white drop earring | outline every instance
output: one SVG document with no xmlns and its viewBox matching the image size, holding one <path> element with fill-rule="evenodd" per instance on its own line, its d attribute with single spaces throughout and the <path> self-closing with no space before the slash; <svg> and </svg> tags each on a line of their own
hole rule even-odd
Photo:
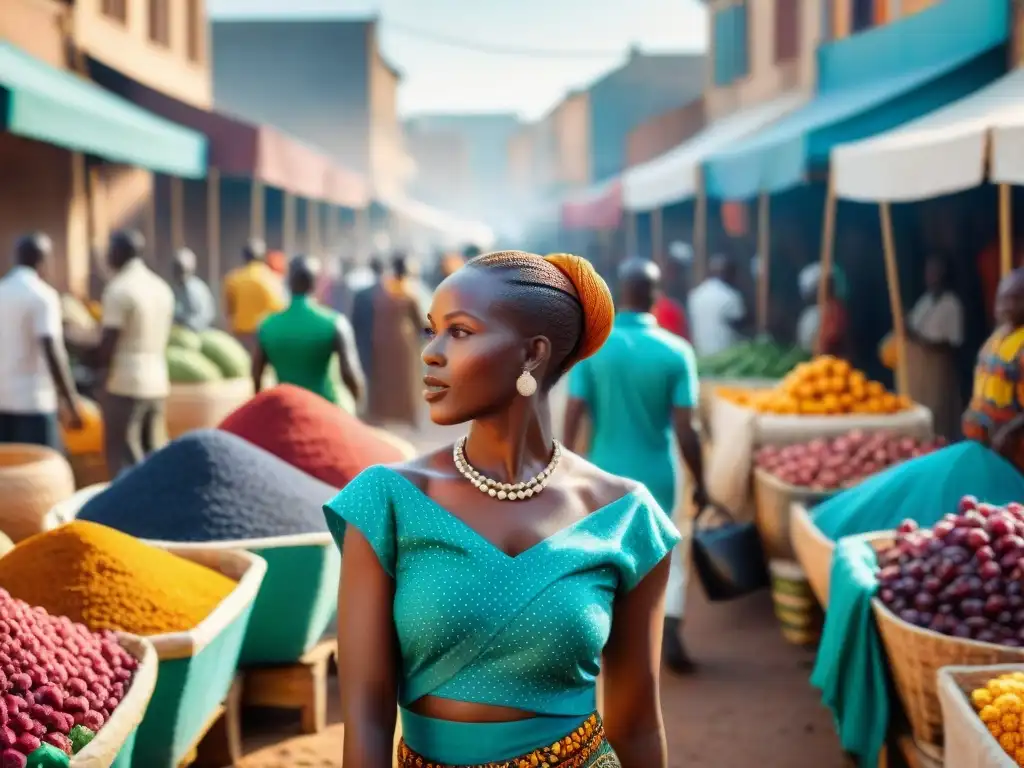
<svg viewBox="0 0 1024 768">
<path fill-rule="evenodd" d="M 516 382 L 516 387 L 519 394 L 524 397 L 530 397 L 537 391 L 537 382 L 529 370 L 524 369 L 522 373 L 518 378 Z"/>
</svg>

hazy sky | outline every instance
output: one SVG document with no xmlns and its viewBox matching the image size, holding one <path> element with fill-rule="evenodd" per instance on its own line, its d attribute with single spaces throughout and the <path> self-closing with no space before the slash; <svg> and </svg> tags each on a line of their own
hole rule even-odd
<svg viewBox="0 0 1024 768">
<path fill-rule="evenodd" d="M 382 42 L 386 57 L 405 74 L 400 93 L 400 110 L 406 115 L 426 112 L 513 111 L 532 119 L 540 115 L 570 89 L 581 86 L 619 63 L 633 42 L 648 51 L 704 50 L 707 36 L 704 5 L 698 0 L 207 0 L 212 16 L 282 16 L 282 5 L 289 16 L 298 17 L 330 13 L 359 16 L 378 13 L 383 17 Z M 387 25 L 390 18 L 397 26 L 418 28 L 436 35 L 505 48 L 622 53 L 580 58 L 488 54 L 431 42 Z"/>
</svg>

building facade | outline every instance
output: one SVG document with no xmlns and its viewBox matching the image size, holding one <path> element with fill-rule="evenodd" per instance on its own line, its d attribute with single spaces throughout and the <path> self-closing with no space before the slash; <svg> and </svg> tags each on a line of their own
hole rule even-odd
<svg viewBox="0 0 1024 768">
<path fill-rule="evenodd" d="M 143 0 L 3 0 L 0 4 L 0 39 L 50 66 L 87 77 L 87 61 L 91 58 L 178 99 L 199 106 L 208 106 L 212 99 L 205 0 L 162 2 Z M 94 254 L 99 252 L 111 228 L 140 223 L 154 190 L 153 174 L 143 169 L 93 160 L 59 147 L 0 132 L 0 164 L 8 181 L 0 186 L 0 270 L 9 263 L 11 241 L 23 232 L 38 229 L 50 234 L 60 257 L 55 265 L 54 282 L 60 289 L 84 294 L 94 287 Z"/>
<path fill-rule="evenodd" d="M 400 196 L 414 169 L 404 147 L 396 100 L 401 76 L 384 58 L 377 43 L 377 19 L 296 20 L 278 18 L 254 20 L 213 20 L 213 95 L 218 108 L 254 122 L 271 124 L 296 137 L 322 149 L 343 165 L 368 176 L 380 197 Z"/>
</svg>

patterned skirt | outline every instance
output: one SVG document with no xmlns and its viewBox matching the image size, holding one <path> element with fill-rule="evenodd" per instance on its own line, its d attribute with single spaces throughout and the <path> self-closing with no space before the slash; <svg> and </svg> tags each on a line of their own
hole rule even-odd
<svg viewBox="0 0 1024 768">
<path fill-rule="evenodd" d="M 606 739 L 602 722 L 598 714 L 593 713 L 578 727 L 558 740 L 516 757 L 472 766 L 453 766 L 435 762 L 416 753 L 401 739 L 397 751 L 397 768 L 554 768 L 621 768 L 620 762 Z"/>
</svg>

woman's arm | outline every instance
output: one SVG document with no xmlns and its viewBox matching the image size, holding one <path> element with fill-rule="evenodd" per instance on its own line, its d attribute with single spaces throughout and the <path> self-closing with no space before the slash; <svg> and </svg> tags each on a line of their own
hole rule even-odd
<svg viewBox="0 0 1024 768">
<path fill-rule="evenodd" d="M 393 762 L 392 752 L 396 722 L 399 654 L 392 613 L 394 584 L 366 539 L 354 526 L 348 526 L 345 533 L 338 612 L 339 677 L 342 681 L 342 709 L 345 728 L 343 763 L 347 768 L 388 768 Z"/>
<path fill-rule="evenodd" d="M 604 692 L 604 715 L 606 735 L 624 768 L 668 768 L 667 748 L 660 702 L 660 667 L 664 612 L 664 599 L 671 559 L 667 555 L 634 589 L 617 599 L 614 608 L 612 630 L 603 658 Z"/>
</svg>

